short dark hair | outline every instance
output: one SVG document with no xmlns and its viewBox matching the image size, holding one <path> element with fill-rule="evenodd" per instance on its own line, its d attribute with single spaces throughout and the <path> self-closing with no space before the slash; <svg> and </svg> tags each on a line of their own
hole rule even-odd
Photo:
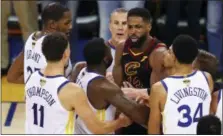
<svg viewBox="0 0 223 136">
<path fill-rule="evenodd" d="M 62 59 L 64 51 L 65 51 L 68 46 L 68 40 L 65 34 L 60 32 L 49 33 L 46 37 L 44 37 L 42 44 L 42 50 L 43 54 L 45 57 L 47 61 L 54 62 L 60 61 Z"/>
<path fill-rule="evenodd" d="M 129 11 L 124 8 L 118 8 L 114 10 L 110 15 L 110 21 L 112 16 L 114 13 L 127 13 Z"/>
<path fill-rule="evenodd" d="M 209 73 L 212 75 L 213 79 L 215 79 L 217 71 L 218 61 L 216 57 L 217 56 L 215 56 L 209 52 L 208 52 L 204 50 L 200 49 L 195 61 L 197 64 L 199 68 L 199 70 L 208 72 Z"/>
<path fill-rule="evenodd" d="M 52 3 L 51 3 L 46 6 L 43 11 L 41 15 L 43 23 L 45 24 L 50 20 L 58 21 L 64 16 L 64 12 L 66 12 L 70 10 L 66 7 L 56 2 Z"/>
<path fill-rule="evenodd" d="M 197 134 L 202 135 L 207 135 L 214 134 L 216 135 L 221 134 L 221 122 L 219 118 L 213 115 L 206 115 L 208 116 L 204 116 L 200 118 L 197 126 Z"/>
<path fill-rule="evenodd" d="M 84 48 L 83 55 L 84 53 L 84 57 L 88 65 L 97 65 L 101 64 L 102 61 L 106 54 L 106 46 L 105 41 L 101 38 L 95 38 L 91 40 L 87 42 L 87 43 Z"/>
<path fill-rule="evenodd" d="M 133 8 L 129 10 L 128 13 L 127 18 L 134 16 L 139 17 L 140 17 L 145 21 L 149 23 L 151 23 L 152 18 L 150 13 L 147 9 L 143 8 Z"/>
<path fill-rule="evenodd" d="M 172 47 L 174 53 L 179 63 L 186 64 L 192 64 L 192 63 L 195 59 L 197 57 L 198 51 L 198 42 L 190 36 L 188 35 L 180 35 L 176 37 L 173 42 Z"/>
</svg>

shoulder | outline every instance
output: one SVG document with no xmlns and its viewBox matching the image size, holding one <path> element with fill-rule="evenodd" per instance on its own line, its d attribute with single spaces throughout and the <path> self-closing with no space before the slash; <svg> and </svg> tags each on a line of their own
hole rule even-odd
<svg viewBox="0 0 223 136">
<path fill-rule="evenodd" d="M 92 88 L 98 92 L 100 92 L 100 94 L 111 93 L 119 91 L 120 89 L 118 86 L 111 82 L 107 79 L 105 77 L 102 77 L 98 78 L 93 81 L 89 84 L 89 87 Z"/>
<path fill-rule="evenodd" d="M 68 82 L 67 84 L 62 87 L 60 92 L 62 92 L 67 95 L 70 96 L 75 96 L 76 94 L 83 93 L 84 92 L 82 88 L 78 85 L 72 82 Z"/>
<path fill-rule="evenodd" d="M 152 93 L 157 95 L 161 95 L 166 93 L 167 91 L 165 86 L 167 86 L 162 82 L 164 80 L 160 80 L 162 81 L 157 82 L 156 83 L 152 85 L 151 90 Z"/>
</svg>

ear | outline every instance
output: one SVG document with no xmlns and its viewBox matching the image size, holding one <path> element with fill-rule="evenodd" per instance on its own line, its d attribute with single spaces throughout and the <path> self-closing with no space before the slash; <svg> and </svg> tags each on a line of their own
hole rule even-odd
<svg viewBox="0 0 223 136">
<path fill-rule="evenodd" d="M 151 23 L 148 23 L 147 27 L 147 31 L 150 32 L 152 28 L 152 27 Z"/>
<path fill-rule="evenodd" d="M 112 24 L 110 19 L 109 23 L 109 27 L 110 33 L 112 31 L 111 26 L 112 28 L 111 24 Z"/>
<path fill-rule="evenodd" d="M 54 30 L 56 30 L 57 26 L 57 25 L 56 21 L 52 20 L 49 20 L 48 23 L 49 27 Z"/>
</svg>

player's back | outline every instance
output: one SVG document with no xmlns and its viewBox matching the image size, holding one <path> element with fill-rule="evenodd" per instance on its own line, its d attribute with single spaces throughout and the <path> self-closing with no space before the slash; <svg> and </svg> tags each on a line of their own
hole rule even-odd
<svg viewBox="0 0 223 136">
<path fill-rule="evenodd" d="M 38 32 L 34 32 L 34 33 L 30 35 L 25 44 L 24 51 L 24 83 L 32 73 L 45 67 L 47 63 L 45 57 L 42 52 L 42 42 L 45 36 L 36 36 Z"/>
<path fill-rule="evenodd" d="M 195 71 L 191 74 L 186 76 L 170 76 L 161 81 L 164 87 L 167 92 L 167 97 L 166 101 L 162 115 L 163 115 L 163 133 L 166 134 L 196 134 L 196 129 L 198 121 L 201 117 L 209 114 L 210 107 L 211 97 L 210 89 L 208 84 L 208 80 L 205 75 L 204 72 L 199 71 Z"/>
<path fill-rule="evenodd" d="M 67 83 L 69 82 L 63 75 L 49 76 L 45 76 L 40 72 L 42 71 L 37 71 L 32 74 L 28 80 L 25 86 L 26 98 L 26 122 L 25 126 L 26 130 L 26 134 L 74 134 L 74 112 L 68 111 L 62 106 L 58 97 L 58 93 L 63 86 Z"/>
<path fill-rule="evenodd" d="M 220 91 L 219 89 L 218 100 L 218 104 L 216 114 L 216 115 L 222 122 L 222 115 L 223 117 L 222 112 L 222 97 L 223 89 L 221 89 Z"/>
<path fill-rule="evenodd" d="M 43 40 L 45 37 L 45 35 L 42 35 L 42 37 L 39 33 L 41 32 L 36 32 L 32 34 L 31 34 L 27 40 L 25 45 L 24 54 L 24 82 L 26 82 L 26 81 L 32 73 L 41 69 L 45 68 L 45 67 L 47 64 L 46 59 L 42 52 L 42 44 Z M 71 60 L 69 59 L 68 63 L 65 67 L 65 75 L 68 79 L 71 73 L 72 69 L 72 67 Z M 36 36 L 39 34 L 41 36 Z"/>
<path fill-rule="evenodd" d="M 89 91 L 88 89 L 88 85 L 94 80 L 98 78 L 104 77 L 103 76 L 93 72 L 88 72 L 86 68 L 83 68 L 79 74 L 76 81 L 78 82 L 76 82 L 85 92 L 87 96 L 87 91 Z M 88 102 L 90 106 L 95 113 L 99 119 L 99 120 L 104 121 L 110 121 L 115 119 L 116 108 L 110 104 L 107 108 L 99 110 L 93 107 L 93 106 L 89 100 L 88 98 Z M 75 134 L 93 134 L 87 127 L 83 121 L 78 116 L 75 123 Z"/>
</svg>

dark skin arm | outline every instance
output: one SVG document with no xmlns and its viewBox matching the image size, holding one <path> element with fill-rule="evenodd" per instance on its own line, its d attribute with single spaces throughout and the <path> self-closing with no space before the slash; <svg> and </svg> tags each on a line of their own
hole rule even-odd
<svg viewBox="0 0 223 136">
<path fill-rule="evenodd" d="M 166 47 L 159 47 L 155 49 L 150 55 L 149 59 L 149 63 L 152 69 L 152 72 L 150 78 L 150 84 L 151 86 L 155 83 L 161 80 L 167 76 L 164 66 L 164 54 L 167 49 Z"/>
<path fill-rule="evenodd" d="M 124 43 L 126 42 L 123 41 L 119 43 L 117 47 L 116 45 L 115 59 L 113 60 L 115 61 L 112 73 L 114 80 L 117 85 L 121 87 L 122 86 L 123 78 L 123 72 L 121 62 L 123 51 L 124 47 Z"/>
<path fill-rule="evenodd" d="M 114 106 L 120 111 L 124 113 L 125 115 L 129 117 L 134 121 L 140 124 L 147 125 L 149 113 L 149 108 L 144 105 L 140 104 L 138 104 L 134 101 L 127 98 L 123 93 L 120 88 L 108 81 L 107 79 L 103 78 L 98 78 L 100 79 L 96 79 L 89 84 L 89 88 L 87 89 L 94 90 L 94 94 L 92 90 L 92 92 L 95 96 L 95 99 L 97 95 L 98 97 L 97 101 L 103 100 L 106 103 L 112 104 Z"/>
<path fill-rule="evenodd" d="M 17 57 L 10 67 L 10 68 L 7 74 L 7 81 L 11 83 L 22 84 L 24 84 L 24 51 L 22 51 Z"/>
<path fill-rule="evenodd" d="M 83 68 L 87 66 L 85 65 L 87 65 L 85 61 L 81 61 L 81 62 L 76 63 L 73 68 L 71 74 L 70 81 L 76 82 L 76 80 L 78 76 L 78 75 Z"/>
</svg>

